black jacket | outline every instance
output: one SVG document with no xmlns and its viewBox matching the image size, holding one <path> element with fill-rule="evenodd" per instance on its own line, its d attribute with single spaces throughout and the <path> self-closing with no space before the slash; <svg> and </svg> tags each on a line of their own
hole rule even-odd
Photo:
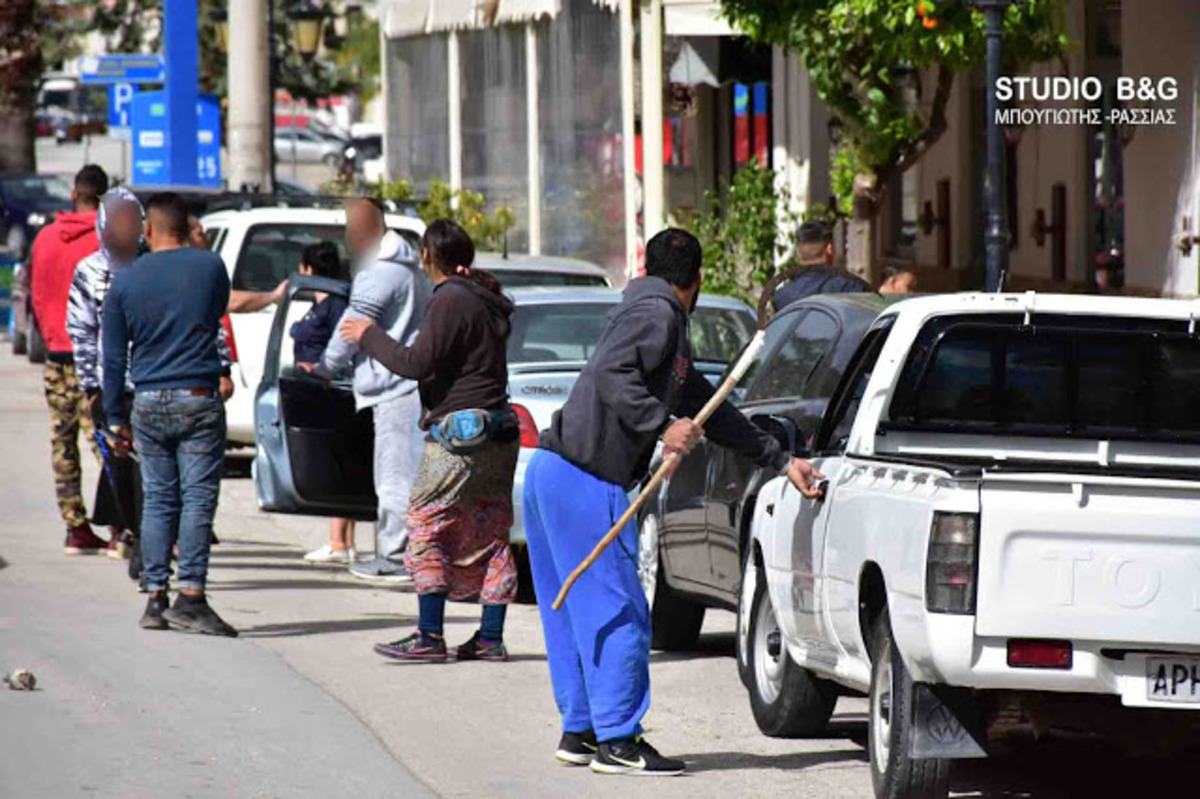
<svg viewBox="0 0 1200 799">
<path fill-rule="evenodd" d="M 448 414 L 465 409 L 495 410 L 508 405 L 506 342 L 511 330 L 512 303 L 506 298 L 470 280 L 454 276 L 436 286 L 412 347 L 396 342 L 377 326 L 368 328 L 360 344 L 362 351 L 396 374 L 417 381 L 424 411 L 422 427 L 426 429 Z"/>
<path fill-rule="evenodd" d="M 673 416 L 688 417 L 696 415 L 713 393 L 712 385 L 692 366 L 688 336 L 688 314 L 669 284 L 659 277 L 646 277 L 632 281 L 625 290 L 622 303 L 613 310 L 594 353 L 577 380 L 565 405 L 554 414 L 550 427 L 541 434 L 540 447 L 556 453 L 596 477 L 628 489 L 634 487 L 646 473 L 658 438 Z M 704 432 L 710 440 L 757 461 L 761 465 L 783 469 L 789 458 L 775 439 L 764 433 L 726 401 L 707 421 Z"/>
<path fill-rule="evenodd" d="M 871 292 L 871 286 L 851 273 L 831 267 L 823 266 L 812 266 L 803 270 L 794 278 L 778 288 L 773 298 L 774 310 L 779 311 L 793 303 L 811 296 L 822 294 Z"/>
</svg>

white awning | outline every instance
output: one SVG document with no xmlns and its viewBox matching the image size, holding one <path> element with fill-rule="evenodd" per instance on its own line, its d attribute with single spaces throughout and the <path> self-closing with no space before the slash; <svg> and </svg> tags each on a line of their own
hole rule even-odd
<svg viewBox="0 0 1200 799">
<path fill-rule="evenodd" d="M 716 75 L 719 56 L 719 43 L 716 39 L 706 38 L 696 38 L 684 43 L 675 61 L 671 66 L 668 73 L 669 83 L 692 85 L 704 84 L 719 88 L 720 82 Z"/>
<path fill-rule="evenodd" d="M 522 23 L 539 20 L 544 17 L 556 18 L 561 10 L 561 0 L 500 0 L 499 7 L 495 20 L 495 24 L 503 24 Z"/>
<path fill-rule="evenodd" d="M 430 5 L 430 0 L 390 0 L 382 10 L 383 29 L 386 37 L 395 38 L 424 34 L 427 30 Z"/>
<path fill-rule="evenodd" d="M 720 16 L 721 5 L 713 0 L 663 0 L 664 34 L 670 36 L 732 36 L 737 34 L 728 21 Z"/>
<path fill-rule="evenodd" d="M 427 28 L 428 32 L 433 32 L 457 29 L 458 30 L 478 27 L 482 27 L 485 21 L 480 6 L 485 5 L 477 0 L 433 0 L 430 4 L 429 20 Z"/>
</svg>

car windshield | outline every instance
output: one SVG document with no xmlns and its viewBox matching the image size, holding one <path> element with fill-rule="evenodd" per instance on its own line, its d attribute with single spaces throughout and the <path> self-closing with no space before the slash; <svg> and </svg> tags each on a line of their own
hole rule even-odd
<svg viewBox="0 0 1200 799">
<path fill-rule="evenodd" d="M 603 287 L 607 285 L 604 276 L 558 272 L 546 269 L 503 269 L 492 272 L 506 289 L 515 289 L 529 287 Z"/>
<path fill-rule="evenodd" d="M 320 241 L 332 241 L 336 246 L 344 263 L 347 259 L 343 241 L 345 233 L 344 225 L 335 224 L 266 223 L 252 226 L 248 231 L 237 261 L 232 282 L 232 289 L 251 291 L 269 291 L 298 271 L 300 256 L 305 247 Z M 415 248 L 419 246 L 419 237 L 410 230 L 395 230 Z"/>
<path fill-rule="evenodd" d="M 0 191 L 6 199 L 13 201 L 24 201 L 37 200 L 49 197 L 66 201 L 70 201 L 71 190 L 66 182 L 56 177 L 40 176 L 29 176 L 18 178 L 6 178 L 0 182 Z"/>
<path fill-rule="evenodd" d="M 510 364 L 584 362 L 590 358 L 608 321 L 608 314 L 616 304 L 612 302 L 518 304 L 513 317 L 513 329 L 508 342 L 508 359 Z M 754 325 L 749 313 L 737 309 L 699 308 L 691 318 L 691 341 L 694 360 L 724 363 L 733 359 L 753 335 Z"/>
</svg>

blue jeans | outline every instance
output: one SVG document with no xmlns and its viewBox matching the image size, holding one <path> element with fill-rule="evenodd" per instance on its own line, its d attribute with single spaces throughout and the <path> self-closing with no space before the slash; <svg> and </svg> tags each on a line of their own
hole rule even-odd
<svg viewBox="0 0 1200 799">
<path fill-rule="evenodd" d="M 593 731 L 602 743 L 641 734 L 641 721 L 650 706 L 649 660 L 650 648 L 650 613 L 637 572 L 637 529 L 631 522 L 575 584 L 560 611 L 550 607 L 566 576 L 579 564 L 630 504 L 622 487 L 600 480 L 547 450 L 537 450 L 528 464 L 524 486 L 524 520 L 530 559 L 555 697 L 565 733 Z"/>
<path fill-rule="evenodd" d="M 213 518 L 217 507 L 222 461 L 226 444 L 226 423 L 223 403 L 217 394 L 198 396 L 185 389 L 139 392 L 135 398 L 131 417 L 136 449 L 140 459 L 144 496 L 140 542 L 148 586 L 151 591 L 164 590 L 168 586 L 172 545 L 179 544 L 177 586 L 182 589 L 205 589 Z"/>
</svg>

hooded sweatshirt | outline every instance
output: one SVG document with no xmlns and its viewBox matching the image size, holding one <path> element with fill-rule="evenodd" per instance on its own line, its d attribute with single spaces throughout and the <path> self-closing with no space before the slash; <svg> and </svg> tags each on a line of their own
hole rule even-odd
<svg viewBox="0 0 1200 799">
<path fill-rule="evenodd" d="M 688 333 L 688 313 L 667 281 L 657 277 L 644 277 L 629 282 L 620 305 L 611 312 L 607 326 L 563 407 L 554 413 L 550 427 L 541 434 L 539 446 L 556 453 L 589 474 L 627 489 L 633 488 L 647 472 L 657 440 L 673 416 L 695 416 L 713 394 L 713 386 L 692 366 Z M 781 470 L 790 460 L 776 440 L 757 428 L 727 401 L 704 423 L 705 437 L 767 467 Z"/>
<path fill-rule="evenodd" d="M 103 380 L 103 353 L 100 333 L 103 305 L 114 276 L 131 265 L 136 258 L 125 261 L 118 260 L 106 247 L 104 234 L 109 217 L 119 206 L 127 204 L 134 205 L 143 217 L 144 211 L 136 196 L 124 186 L 111 189 L 102 197 L 95 227 L 100 249 L 80 261 L 75 270 L 69 293 L 66 327 L 73 346 L 76 368 L 81 388 L 88 393 L 101 390 Z M 218 348 L 222 366 L 227 367 L 233 362 L 223 327 L 219 335 Z M 126 391 L 132 391 L 133 387 L 126 376 Z"/>
<path fill-rule="evenodd" d="M 73 348 L 66 329 L 68 296 L 75 268 L 82 259 L 99 248 L 96 231 L 97 211 L 63 212 L 39 232 L 33 244 L 30 260 L 32 305 L 36 320 L 47 347 L 50 360 L 62 363 L 73 362 Z"/>
<path fill-rule="evenodd" d="M 432 294 L 432 284 L 420 268 L 416 254 L 404 239 L 394 232 L 388 231 L 382 238 L 376 254 L 365 259 L 353 280 L 348 307 L 341 318 L 370 318 L 394 340 L 404 344 L 413 344 Z M 327 345 L 317 373 L 329 379 L 353 370 L 353 385 L 357 408 L 363 409 L 417 390 L 416 380 L 402 378 L 363 352 L 352 342 L 345 341 L 336 332 Z"/>
<path fill-rule="evenodd" d="M 423 409 L 422 427 L 427 429 L 450 413 L 467 409 L 497 410 L 507 405 L 507 339 L 511 330 L 512 301 L 470 280 L 454 276 L 437 285 L 416 339 L 410 347 L 397 342 L 376 325 L 368 328 L 361 341 L 362 350 L 388 369 L 404 377 L 418 381 Z"/>
</svg>

